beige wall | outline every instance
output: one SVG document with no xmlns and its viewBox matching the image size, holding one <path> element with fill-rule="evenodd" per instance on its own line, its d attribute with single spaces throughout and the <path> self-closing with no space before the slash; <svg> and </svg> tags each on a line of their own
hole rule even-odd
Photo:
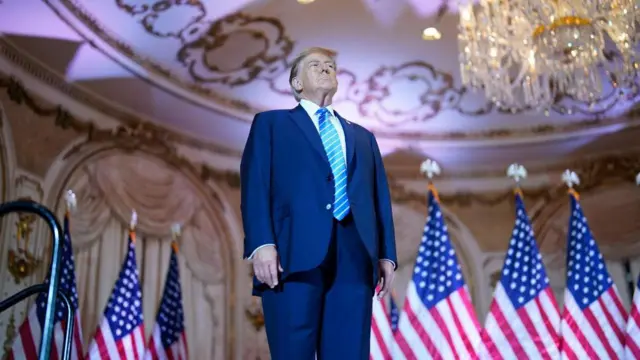
<svg viewBox="0 0 640 360">
<path fill-rule="evenodd" d="M 250 277 L 247 264 L 240 260 L 242 235 L 239 213 L 239 193 L 237 173 L 225 170 L 237 162 L 237 155 L 217 153 L 214 148 L 202 148 L 185 141 L 174 141 L 173 135 L 155 127 L 121 123 L 116 119 L 97 116 L 94 110 L 83 108 L 73 97 L 56 94 L 31 79 L 20 84 L 0 74 L 0 103 L 2 146 L 2 202 L 28 196 L 59 212 L 63 210 L 60 196 L 67 187 L 80 193 L 79 213 L 101 198 L 113 237 L 91 234 L 91 223 L 85 225 L 86 214 L 72 215 L 72 223 L 81 229 L 74 230 L 74 245 L 79 271 L 101 273 L 100 291 L 87 287 L 88 282 L 78 282 L 84 326 L 95 325 L 117 272 L 122 251 L 113 253 L 109 262 L 95 246 L 123 241 L 117 229 L 127 224 L 127 215 L 120 203 L 143 201 L 138 197 L 124 195 L 139 188 L 158 186 L 160 179 L 167 179 L 168 187 L 193 198 L 208 216 L 187 218 L 181 254 L 182 273 L 189 301 L 186 305 L 190 350 L 194 358 L 245 359 L 268 358 L 258 305 L 249 295 Z M 488 309 L 495 275 L 500 269 L 514 220 L 513 195 L 508 185 L 496 191 L 451 192 L 446 190 L 455 179 L 437 180 L 450 231 L 481 320 Z M 629 303 L 620 260 L 626 257 L 631 258 L 635 277 L 640 271 L 640 250 L 635 240 L 640 237 L 640 190 L 633 185 L 633 176 L 640 168 L 637 153 L 624 156 L 585 160 L 572 166 L 582 177 L 582 201 L 594 233 L 609 262 L 609 269 L 616 279 L 624 300 Z M 564 280 L 564 254 L 568 199 L 561 183 L 550 181 L 534 189 L 525 188 L 525 201 L 534 225 L 554 289 L 560 303 Z M 394 290 L 401 299 L 407 283 L 425 219 L 426 205 L 426 183 L 420 180 L 397 178 L 390 169 L 400 268 Z M 167 261 L 168 229 L 159 228 L 160 216 L 150 211 L 140 211 L 141 222 L 151 218 L 144 228 L 138 256 L 144 276 L 145 315 L 148 331 L 152 326 Z M 0 291 L 4 297 L 43 278 L 48 261 L 46 255 L 48 236 L 43 226 L 31 225 L 29 248 L 38 264 L 30 275 L 15 280 L 10 271 L 8 253 L 16 248 L 16 215 L 3 219 L 0 249 Z M 24 319 L 24 304 L 0 316 L 0 342 L 11 338 L 11 320 L 17 326 Z M 97 174 L 110 169 L 122 172 L 123 185 L 108 187 Z M 129 173 L 121 170 L 127 167 L 150 169 L 146 179 L 131 184 Z M 556 168 L 538 175 L 551 179 L 560 179 Z M 503 184 L 504 180 L 479 176 L 478 182 Z M 87 340 L 93 331 L 93 327 L 83 329 Z M 201 326 L 196 319 L 208 319 Z"/>
</svg>

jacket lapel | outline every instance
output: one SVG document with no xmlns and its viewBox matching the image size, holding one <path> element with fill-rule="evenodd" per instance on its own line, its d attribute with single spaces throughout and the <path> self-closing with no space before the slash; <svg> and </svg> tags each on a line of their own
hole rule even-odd
<svg viewBox="0 0 640 360">
<path fill-rule="evenodd" d="M 351 170 L 352 166 L 353 158 L 355 151 L 355 141 L 353 125 L 348 121 L 341 116 L 336 112 L 334 113 L 340 121 L 345 135 L 345 140 L 347 155 L 346 153 L 347 165 L 347 169 Z"/>
<path fill-rule="evenodd" d="M 290 117 L 293 122 L 298 126 L 304 135 L 316 152 L 324 161 L 328 166 L 329 164 L 328 159 L 319 134 L 312 121 L 307 113 L 301 105 L 298 105 L 290 111 Z"/>
</svg>

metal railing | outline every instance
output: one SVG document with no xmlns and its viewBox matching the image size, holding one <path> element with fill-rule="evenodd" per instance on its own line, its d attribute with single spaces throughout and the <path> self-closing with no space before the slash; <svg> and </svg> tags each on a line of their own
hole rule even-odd
<svg viewBox="0 0 640 360">
<path fill-rule="evenodd" d="M 39 350 L 39 360 L 46 360 L 50 358 L 56 307 L 58 297 L 64 302 L 66 309 L 66 329 L 63 344 L 62 360 L 70 359 L 70 353 L 74 322 L 74 310 L 68 296 L 59 290 L 59 284 L 61 271 L 62 231 L 60 224 L 53 213 L 49 209 L 38 203 L 28 200 L 20 200 L 0 204 L 0 217 L 12 212 L 26 212 L 36 214 L 45 220 L 52 233 L 52 240 L 51 257 L 48 286 L 46 283 L 33 285 L 0 302 L 0 313 L 30 296 L 39 293 L 46 292 L 47 298 L 44 321 L 42 325 L 42 335 Z"/>
</svg>

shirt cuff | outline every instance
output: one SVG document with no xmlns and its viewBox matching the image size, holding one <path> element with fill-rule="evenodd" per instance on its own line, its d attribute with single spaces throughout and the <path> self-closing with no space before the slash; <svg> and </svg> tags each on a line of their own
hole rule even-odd
<svg viewBox="0 0 640 360">
<path fill-rule="evenodd" d="M 262 248 L 266 246 L 276 246 L 273 244 L 264 244 L 266 245 L 262 245 L 255 249 L 252 254 L 248 257 L 248 260 L 252 260 L 257 251 Z"/>
<path fill-rule="evenodd" d="M 380 261 L 386 261 L 390 262 L 393 266 L 394 270 L 397 268 L 396 263 L 393 261 L 389 259 L 380 259 Z"/>
</svg>

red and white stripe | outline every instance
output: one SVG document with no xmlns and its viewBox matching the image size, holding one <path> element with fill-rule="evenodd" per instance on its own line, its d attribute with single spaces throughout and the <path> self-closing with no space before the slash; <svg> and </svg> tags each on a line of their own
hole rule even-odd
<svg viewBox="0 0 640 360">
<path fill-rule="evenodd" d="M 144 357 L 145 360 L 188 360 L 188 352 L 186 336 L 185 332 L 182 332 L 178 340 L 165 349 L 163 346 L 161 339 L 161 331 L 160 326 L 156 324 L 152 333 L 150 342 Z"/>
<path fill-rule="evenodd" d="M 34 360 L 38 358 L 38 354 L 42 333 L 42 329 L 37 316 L 36 305 L 35 303 L 30 310 L 28 316 L 19 328 L 17 336 L 8 355 L 7 360 Z M 66 321 L 64 320 L 59 322 L 55 323 L 52 341 L 50 359 L 62 359 L 63 343 L 66 327 Z M 74 320 L 73 341 L 71 347 L 71 360 L 79 360 L 83 359 L 83 352 L 82 333 L 79 318 L 79 314 L 76 313 Z"/>
<path fill-rule="evenodd" d="M 125 336 L 116 341 L 107 320 L 104 317 L 89 347 L 85 360 L 138 360 L 143 359 L 145 352 L 144 329 L 144 325 L 142 324 L 132 330 Z"/>
<path fill-rule="evenodd" d="M 562 359 L 598 359 L 602 360 L 611 359 L 624 359 L 624 336 L 626 321 L 626 312 L 621 301 L 615 285 L 613 285 L 589 306 L 583 310 L 578 305 L 570 291 L 565 289 L 565 302 L 561 325 L 562 345 Z"/>
<path fill-rule="evenodd" d="M 640 359 L 640 292 L 640 288 L 636 286 L 633 298 L 633 303 L 630 312 L 626 328 L 625 349 L 625 355 L 626 359 Z"/>
<path fill-rule="evenodd" d="M 428 310 L 418 295 L 415 285 L 412 280 L 409 285 L 396 334 L 396 340 L 399 351 L 395 353 L 394 359 L 409 359 L 413 360 L 434 359 L 462 359 L 466 360 L 477 359 L 477 355 L 481 342 L 480 329 L 466 284 Z"/>
<path fill-rule="evenodd" d="M 485 328 L 482 334 L 483 342 L 483 347 L 480 358 L 485 359 L 559 359 L 560 355 L 559 349 L 560 339 L 559 334 L 560 316 L 557 304 L 551 290 L 548 286 L 534 298 L 518 309 L 514 307 L 501 282 L 498 282 L 490 310 L 485 321 Z"/>
<path fill-rule="evenodd" d="M 376 295 L 373 300 L 370 345 L 370 360 L 389 360 L 394 359 L 393 354 L 395 339 L 391 327 L 391 322 L 389 313 L 384 299 L 379 299 Z"/>
</svg>

